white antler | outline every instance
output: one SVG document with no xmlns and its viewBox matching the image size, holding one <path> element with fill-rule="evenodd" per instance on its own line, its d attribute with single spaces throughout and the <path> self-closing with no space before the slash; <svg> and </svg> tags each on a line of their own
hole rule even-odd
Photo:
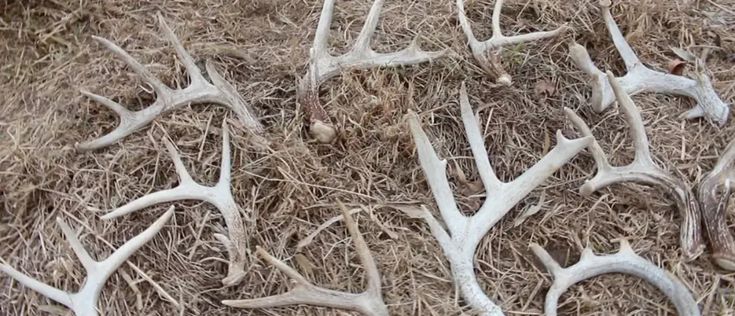
<svg viewBox="0 0 735 316">
<path fill-rule="evenodd" d="M 560 296 L 570 287 L 576 283 L 600 275 L 610 273 L 621 273 L 635 276 L 645 280 L 655 286 L 671 300 L 676 308 L 678 315 L 683 316 L 696 316 L 700 315 L 696 302 L 687 288 L 683 283 L 672 275 L 636 254 L 632 249 L 627 241 L 621 240 L 620 251 L 614 255 L 596 256 L 591 249 L 587 248 L 583 251 L 579 262 L 567 268 L 563 268 L 538 244 L 533 243 L 529 246 L 553 277 L 553 283 L 546 296 L 545 305 L 545 316 L 556 316 Z"/>
<path fill-rule="evenodd" d="M 705 226 L 710 244 L 713 252 L 713 259 L 721 268 L 735 272 L 735 241 L 729 230 L 727 222 L 727 210 L 733 184 L 735 184 L 735 140 L 732 140 L 729 144 L 713 169 L 701 182 L 698 189 L 698 195 Z"/>
<path fill-rule="evenodd" d="M 693 260 L 703 252 L 703 246 L 700 228 L 701 222 L 699 206 L 689 186 L 682 180 L 665 171 L 654 162 L 649 147 L 649 142 L 639 110 L 618 82 L 614 75 L 608 71 L 607 77 L 630 128 L 635 152 L 635 158 L 631 164 L 620 167 L 614 167 L 610 165 L 604 152 L 595 139 L 589 147 L 597 167 L 597 173 L 594 178 L 587 180 L 580 190 L 580 194 L 587 195 L 615 183 L 634 182 L 658 186 L 665 189 L 673 196 L 682 219 L 680 230 L 680 241 L 683 255 L 689 260 Z M 566 115 L 583 136 L 592 136 L 590 129 L 582 119 L 569 109 L 565 108 Z"/>
<path fill-rule="evenodd" d="M 156 94 L 155 102 L 143 110 L 137 111 L 130 111 L 120 104 L 102 96 L 83 90 L 81 93 L 114 111 L 120 118 L 120 125 L 109 133 L 99 138 L 77 145 L 77 149 L 86 151 L 106 147 L 127 136 L 154 120 L 158 116 L 175 109 L 192 104 L 213 103 L 227 107 L 234 111 L 242 124 L 256 135 L 262 133 L 263 129 L 247 103 L 241 97 L 234 86 L 225 80 L 209 60 L 205 63 L 207 74 L 214 84 L 207 81 L 192 57 L 183 47 L 180 41 L 166 23 L 159 12 L 157 16 L 164 35 L 172 44 L 181 62 L 184 66 L 190 78 L 190 85 L 183 89 L 171 89 L 158 79 L 136 60 L 120 47 L 108 40 L 100 37 L 92 36 L 99 42 L 123 61 L 148 84 L 152 86 Z"/>
<path fill-rule="evenodd" d="M 351 50 L 341 56 L 333 56 L 329 53 L 327 45 L 335 0 L 325 0 L 321 13 L 310 54 L 309 68 L 299 84 L 297 95 L 298 101 L 303 107 L 310 126 L 310 134 L 319 141 L 323 143 L 331 143 L 336 136 L 336 131 L 331 124 L 331 120 L 319 101 L 318 90 L 320 84 L 348 69 L 365 69 L 381 67 L 392 67 L 416 64 L 426 62 L 443 55 L 445 51 L 433 52 L 427 52 L 420 49 L 416 39 L 406 48 L 400 51 L 389 53 L 377 53 L 370 46 L 370 41 L 377 27 L 384 0 L 375 0 L 369 12 L 362 29 Z"/>
<path fill-rule="evenodd" d="M 704 116 L 709 120 L 717 123 L 721 126 L 726 123 L 729 113 L 729 106 L 722 101 L 715 91 L 709 78 L 704 72 L 704 68 L 701 61 L 697 61 L 698 75 L 697 80 L 652 70 L 644 65 L 638 58 L 619 29 L 610 11 L 610 0 L 600 0 L 600 5 L 605 24 L 620 55 L 624 61 L 628 73 L 620 78 L 620 82 L 626 93 L 633 95 L 646 91 L 692 97 L 697 103 L 693 108 L 682 114 L 682 117 L 690 119 Z M 592 77 L 592 96 L 590 101 L 594 110 L 600 113 L 615 101 L 615 96 L 603 73 L 593 63 L 585 47 L 573 42 L 570 46 L 570 56 L 579 68 Z"/>
<path fill-rule="evenodd" d="M 108 258 L 102 261 L 95 261 L 86 250 L 74 232 L 61 218 L 57 218 L 57 222 L 73 251 L 80 261 L 87 272 L 87 277 L 81 289 L 75 293 L 67 292 L 53 287 L 26 275 L 6 264 L 0 263 L 0 270 L 27 287 L 32 289 L 54 301 L 66 306 L 78 316 L 98 316 L 97 303 L 102 290 L 109 277 L 134 253 L 155 236 L 173 215 L 173 206 L 143 232 L 130 240 L 111 254 Z"/>
<path fill-rule="evenodd" d="M 445 224 L 446 230 L 425 208 L 422 216 L 429 226 L 432 233 L 443 250 L 450 263 L 455 284 L 459 286 L 466 302 L 484 315 L 502 315 L 501 310 L 484 293 L 476 278 L 473 261 L 475 251 L 480 241 L 493 226 L 516 204 L 535 188 L 540 185 L 553 173 L 591 142 L 592 138 L 588 137 L 572 140 L 567 139 L 557 131 L 557 146 L 535 165 L 512 182 L 504 183 L 497 178 L 490 164 L 481 131 L 469 103 L 466 89 L 463 83 L 460 93 L 461 113 L 470 147 L 477 165 L 478 172 L 486 190 L 486 200 L 479 210 L 471 217 L 464 216 L 459 210 L 446 177 L 446 161 L 438 158 L 428 138 L 421 127 L 417 115 L 411 111 L 408 119 L 421 165 Z"/>
<path fill-rule="evenodd" d="M 112 219 L 161 203 L 184 200 L 199 200 L 207 202 L 215 206 L 221 213 L 227 226 L 229 237 L 219 234 L 213 235 L 224 244 L 229 256 L 228 276 L 221 281 L 226 286 L 235 285 L 241 281 L 245 274 L 244 269 L 247 251 L 246 239 L 247 235 L 243 223 L 240 208 L 236 203 L 231 192 L 231 164 L 228 125 L 223 121 L 222 129 L 223 143 L 220 176 L 217 184 L 211 187 L 202 185 L 194 181 L 186 169 L 179 154 L 171 142 L 166 139 L 163 140 L 180 179 L 178 187 L 149 194 L 120 207 L 101 217 L 103 219 Z"/>
<path fill-rule="evenodd" d="M 226 300 L 221 303 L 229 306 L 241 308 L 263 308 L 302 304 L 329 307 L 357 311 L 364 315 L 387 316 L 388 311 L 382 297 L 380 274 L 368 247 L 351 215 L 341 203 L 339 205 L 342 211 L 345 223 L 354 243 L 359 258 L 367 274 L 367 289 L 361 293 L 352 293 L 336 291 L 316 286 L 309 282 L 297 271 L 269 254 L 261 248 L 257 247 L 257 252 L 262 258 L 292 279 L 293 288 L 288 293 L 261 298 L 238 300 Z"/>
<path fill-rule="evenodd" d="M 500 15 L 503 4 L 503 0 L 496 0 L 492 17 L 492 34 L 491 38 L 485 41 L 479 41 L 474 34 L 469 21 L 465 13 L 464 0 L 457 0 L 458 16 L 460 25 L 467 38 L 474 57 L 482 68 L 490 75 L 494 77 L 497 83 L 505 85 L 511 85 L 512 81 L 511 77 L 503 68 L 500 61 L 502 48 L 505 46 L 540 40 L 560 35 L 567 29 L 566 25 L 560 27 L 552 31 L 543 31 L 513 36 L 507 36 L 503 35 L 500 27 Z"/>
</svg>

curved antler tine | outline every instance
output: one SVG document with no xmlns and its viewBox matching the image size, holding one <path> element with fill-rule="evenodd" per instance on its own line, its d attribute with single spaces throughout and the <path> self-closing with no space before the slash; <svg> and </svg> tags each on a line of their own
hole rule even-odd
<svg viewBox="0 0 735 316">
<path fill-rule="evenodd" d="M 93 36 L 91 37 L 100 43 L 126 63 L 132 70 L 144 79 L 144 81 L 151 85 L 158 95 L 166 95 L 170 94 L 170 88 L 162 82 L 134 58 L 131 56 L 123 49 L 114 43 L 102 37 Z"/>
<path fill-rule="evenodd" d="M 196 64 L 193 58 L 183 46 L 180 40 L 168 25 L 159 10 L 156 14 L 157 19 L 161 27 L 164 36 L 167 38 L 174 48 L 181 63 L 183 64 L 189 75 L 190 79 L 194 85 L 200 84 L 205 80 L 199 68 Z"/>
</svg>

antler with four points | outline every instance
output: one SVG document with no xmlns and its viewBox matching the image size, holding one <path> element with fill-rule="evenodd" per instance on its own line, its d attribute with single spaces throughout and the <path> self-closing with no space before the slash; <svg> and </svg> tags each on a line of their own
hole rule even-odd
<svg viewBox="0 0 735 316">
<path fill-rule="evenodd" d="M 731 271 L 735 271 L 735 241 L 729 230 L 727 223 L 727 207 L 729 203 L 732 187 L 735 182 L 735 140 L 732 140 L 727 147 L 715 166 L 709 174 L 703 179 L 698 188 L 698 196 L 706 230 L 711 247 L 713 252 L 712 256 L 717 265 L 724 269 Z"/>
</svg>

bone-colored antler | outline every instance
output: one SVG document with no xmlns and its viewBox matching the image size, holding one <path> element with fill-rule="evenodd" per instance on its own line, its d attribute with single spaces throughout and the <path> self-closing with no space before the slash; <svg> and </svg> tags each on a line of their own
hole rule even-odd
<svg viewBox="0 0 735 316">
<path fill-rule="evenodd" d="M 172 44 L 180 61 L 184 66 L 190 78 L 189 86 L 183 89 L 172 89 L 167 86 L 124 50 L 109 40 L 100 37 L 92 36 L 99 42 L 123 61 L 148 84 L 152 87 L 156 94 L 156 101 L 146 108 L 139 111 L 131 111 L 118 103 L 107 98 L 84 90 L 81 93 L 112 110 L 119 116 L 120 123 L 113 131 L 99 138 L 79 144 L 77 148 L 84 151 L 99 149 L 110 145 L 134 132 L 138 129 L 148 124 L 160 115 L 178 108 L 192 104 L 211 103 L 221 105 L 231 109 L 238 117 L 241 123 L 249 130 L 257 135 L 262 133 L 263 129 L 249 106 L 238 93 L 235 87 L 224 79 L 213 64 L 208 59 L 205 65 L 207 73 L 213 84 L 207 81 L 192 57 L 186 50 L 160 14 L 157 15 L 163 34 Z"/>
<path fill-rule="evenodd" d="M 482 68 L 500 84 L 507 85 L 512 85 L 512 78 L 503 68 L 500 60 L 502 49 L 505 46 L 540 40 L 557 36 L 563 33 L 567 29 L 566 25 L 560 27 L 551 31 L 542 31 L 513 36 L 504 36 L 500 27 L 500 16 L 504 0 L 496 0 L 491 20 L 492 30 L 492 34 L 491 38 L 485 41 L 479 41 L 475 36 L 469 21 L 466 15 L 464 4 L 465 0 L 457 0 L 458 17 L 460 25 L 467 38 L 468 42 L 474 57 Z"/>
<path fill-rule="evenodd" d="M 727 208 L 729 201 L 733 184 L 735 184 L 735 139 L 728 144 L 724 152 L 711 172 L 703 179 L 698 188 L 698 196 L 705 226 L 710 244 L 713 252 L 713 259 L 721 268 L 735 272 L 735 241 L 728 228 L 727 221 Z"/>
<path fill-rule="evenodd" d="M 418 117 L 414 112 L 409 113 L 408 119 L 421 165 L 445 224 L 446 230 L 425 208 L 421 217 L 426 221 L 450 263 L 455 284 L 460 287 L 462 295 L 467 303 L 483 315 L 502 315 L 502 311 L 484 293 L 476 278 L 473 261 L 475 251 L 480 241 L 493 226 L 516 204 L 592 141 L 591 137 L 570 140 L 564 137 L 561 132 L 557 132 L 557 146 L 535 165 L 512 182 L 505 183 L 497 178 L 490 163 L 482 134 L 468 100 L 466 89 L 463 83 L 460 92 L 461 114 L 472 153 L 476 162 L 479 175 L 485 188 L 487 197 L 484 203 L 474 215 L 469 217 L 463 215 L 458 208 L 446 176 L 446 160 L 440 160 L 420 125 Z"/>
<path fill-rule="evenodd" d="M 292 279 L 293 288 L 286 293 L 262 298 L 239 300 L 226 300 L 221 303 L 229 306 L 241 308 L 263 308 L 302 304 L 329 307 L 356 311 L 367 316 L 388 316 L 388 311 L 382 297 L 380 274 L 368 247 L 351 215 L 343 205 L 339 204 L 342 211 L 345 224 L 353 240 L 359 258 L 367 274 L 367 289 L 361 293 L 351 293 L 332 290 L 313 285 L 297 271 L 269 254 L 261 248 L 257 247 L 257 252 L 262 258 Z"/>
<path fill-rule="evenodd" d="M 307 72 L 301 80 L 297 93 L 298 101 L 304 109 L 306 117 L 309 121 L 310 135 L 322 143 L 330 143 L 335 139 L 337 132 L 332 125 L 331 120 L 319 101 L 318 89 L 321 83 L 349 69 L 365 69 L 381 67 L 392 67 L 416 64 L 426 62 L 443 55 L 445 51 L 429 52 L 420 49 L 416 39 L 406 48 L 400 51 L 389 53 L 377 53 L 370 46 L 370 41 L 377 27 L 384 0 L 375 0 L 371 8 L 361 31 L 350 51 L 340 56 L 333 56 L 329 53 L 327 45 L 335 0 L 325 0 L 321 13 L 310 54 L 310 59 Z"/>
<path fill-rule="evenodd" d="M 28 276 L 6 264 L 0 262 L 0 270 L 27 287 L 32 289 L 54 301 L 66 306 L 78 316 L 98 316 L 97 303 L 103 288 L 108 279 L 125 261 L 159 232 L 173 215 L 173 206 L 148 228 L 140 234 L 128 241 L 122 246 L 116 250 L 106 259 L 102 261 L 96 261 L 90 255 L 77 237 L 73 229 L 66 224 L 61 218 L 57 218 L 57 223 L 65 236 L 71 248 L 87 272 L 87 278 L 78 292 L 72 293 L 58 289 Z"/>
<path fill-rule="evenodd" d="M 629 165 L 618 167 L 611 166 L 604 152 L 598 142 L 594 140 L 589 148 L 597 167 L 597 173 L 594 178 L 586 181 L 580 189 L 580 194 L 587 195 L 615 183 L 634 182 L 658 186 L 666 190 L 673 196 L 682 219 L 680 230 L 680 240 L 682 252 L 686 259 L 693 260 L 703 252 L 703 246 L 700 226 L 701 222 L 699 206 L 691 189 L 686 182 L 665 171 L 654 162 L 649 147 L 649 142 L 639 110 L 611 72 L 607 71 L 607 78 L 629 125 L 635 151 L 634 161 Z M 566 115 L 583 136 L 592 136 L 591 130 L 584 121 L 571 110 L 565 107 Z"/>
<path fill-rule="evenodd" d="M 226 121 L 223 121 L 222 130 L 223 138 L 221 167 L 219 181 L 213 186 L 204 186 L 194 181 L 186 169 L 179 154 L 172 143 L 166 139 L 163 140 L 169 154 L 174 164 L 179 177 L 179 185 L 174 188 L 156 192 L 144 196 L 116 209 L 101 217 L 103 219 L 112 219 L 161 203 L 184 200 L 199 200 L 207 202 L 215 206 L 223 216 L 230 237 L 219 234 L 213 235 L 224 244 L 229 256 L 228 276 L 221 281 L 226 287 L 238 284 L 245 275 L 244 268 L 247 255 L 246 232 L 244 227 L 240 208 L 234 200 L 231 190 L 231 159 L 229 133 Z"/>
<path fill-rule="evenodd" d="M 626 93 L 633 95 L 646 91 L 691 97 L 698 103 L 691 109 L 680 115 L 688 119 L 697 118 L 703 116 L 721 126 L 725 124 L 729 115 L 729 106 L 722 101 L 715 91 L 709 78 L 704 72 L 704 68 L 701 61 L 697 61 L 699 70 L 697 80 L 652 70 L 644 65 L 638 58 L 619 29 L 610 11 L 610 0 L 601 0 L 600 5 L 605 23 L 615 45 L 626 66 L 627 74 L 619 79 Z M 577 66 L 592 78 L 592 96 L 590 101 L 595 112 L 601 112 L 614 102 L 616 98 L 603 72 L 595 66 L 585 47 L 573 42 L 570 46 L 570 56 Z"/>
<path fill-rule="evenodd" d="M 649 261 L 637 255 L 626 240 L 621 240 L 620 249 L 618 253 L 612 255 L 596 256 L 589 247 L 583 251 L 579 262 L 569 267 L 563 268 L 540 246 L 534 243 L 530 244 L 531 249 L 552 275 L 554 280 L 546 296 L 544 309 L 547 316 L 556 316 L 558 301 L 561 295 L 570 287 L 576 283 L 600 275 L 610 273 L 621 273 L 636 276 L 654 285 L 668 297 L 676 308 L 678 315 L 685 316 L 696 316 L 700 315 L 696 302 L 687 288 L 681 281 Z"/>
</svg>

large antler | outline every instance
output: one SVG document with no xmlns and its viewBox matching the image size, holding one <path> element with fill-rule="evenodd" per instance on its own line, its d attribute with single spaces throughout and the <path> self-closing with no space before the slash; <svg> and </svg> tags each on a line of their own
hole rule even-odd
<svg viewBox="0 0 735 316">
<path fill-rule="evenodd" d="M 262 298 L 239 300 L 224 300 L 222 304 L 240 308 L 264 308 L 303 304 L 336 308 L 357 311 L 364 315 L 387 316 L 388 311 L 382 297 L 380 274 L 368 247 L 352 217 L 343 205 L 339 203 L 345 223 L 354 243 L 359 258 L 363 265 L 367 275 L 367 289 L 361 293 L 352 293 L 336 291 L 316 286 L 311 283 L 297 271 L 269 254 L 261 248 L 257 247 L 257 252 L 262 258 L 292 279 L 293 288 L 286 293 Z"/>
<path fill-rule="evenodd" d="M 464 0 L 457 0 L 458 16 L 460 25 L 467 38 L 474 57 L 482 68 L 490 75 L 494 77 L 497 83 L 505 85 L 511 85 L 512 81 L 511 77 L 503 68 L 500 61 L 502 49 L 505 46 L 544 39 L 557 36 L 561 34 L 566 30 L 566 26 L 562 26 L 552 31 L 542 31 L 513 36 L 507 36 L 503 35 L 500 27 L 500 15 L 504 0 L 496 0 L 491 22 L 492 28 L 492 34 L 491 38 L 485 41 L 479 41 L 474 34 L 469 21 L 465 13 Z"/>
<path fill-rule="evenodd" d="M 141 127 L 146 125 L 162 114 L 178 108 L 192 104 L 213 103 L 227 107 L 234 111 L 243 125 L 249 130 L 256 134 L 262 133 L 263 128 L 248 105 L 238 93 L 235 87 L 224 79 L 213 64 L 208 59 L 205 65 L 207 73 L 213 84 L 207 81 L 192 57 L 183 47 L 180 41 L 166 23 L 159 12 L 157 16 L 164 36 L 170 41 L 189 76 L 190 80 L 189 86 L 183 89 L 172 89 L 167 86 L 119 46 L 104 38 L 92 36 L 99 42 L 123 61 L 148 84 L 152 87 L 156 94 L 155 102 L 143 110 L 137 111 L 130 111 L 120 104 L 102 96 L 84 90 L 80 92 L 118 114 L 120 121 L 119 126 L 109 133 L 99 138 L 77 145 L 77 149 L 86 151 L 105 147 L 131 134 Z"/>
<path fill-rule="evenodd" d="M 596 256 L 591 249 L 587 248 L 582 252 L 579 262 L 569 267 L 563 268 L 538 244 L 533 243 L 529 246 L 553 277 L 553 283 L 546 296 L 545 305 L 545 316 L 556 316 L 558 301 L 561 295 L 570 287 L 576 283 L 600 275 L 610 273 L 621 273 L 635 276 L 645 280 L 655 286 L 667 296 L 673 303 L 679 316 L 696 316 L 700 315 L 696 302 L 687 288 L 683 283 L 672 275 L 636 254 L 626 240 L 621 240 L 620 251 L 614 255 Z"/>
<path fill-rule="evenodd" d="M 433 52 L 427 52 L 420 49 L 416 39 L 406 48 L 400 51 L 389 53 L 377 53 L 370 46 L 370 41 L 376 29 L 384 0 L 375 0 L 371 8 L 361 31 L 350 51 L 340 56 L 333 56 L 329 53 L 327 45 L 335 0 L 325 0 L 321 13 L 310 54 L 310 59 L 307 72 L 302 79 L 298 87 L 297 96 L 298 101 L 304 109 L 306 117 L 309 121 L 310 134 L 319 141 L 323 143 L 331 143 L 336 136 L 336 130 L 332 125 L 331 120 L 319 101 L 318 88 L 321 83 L 349 69 L 365 69 L 381 67 L 394 67 L 404 65 L 409 65 L 426 62 L 443 55 L 445 51 Z"/>
<path fill-rule="evenodd" d="M 728 144 L 726 149 L 713 169 L 702 181 L 698 189 L 698 194 L 702 215 L 703 213 L 704 223 L 713 253 L 713 259 L 720 267 L 731 271 L 735 271 L 735 241 L 728 228 L 727 221 L 727 208 L 729 201 L 733 184 L 735 183 L 735 139 Z"/>
<path fill-rule="evenodd" d="M 479 210 L 471 217 L 464 216 L 459 210 L 446 177 L 446 160 L 440 160 L 423 130 L 415 113 L 409 113 L 408 119 L 421 165 L 445 224 L 446 230 L 425 208 L 422 215 L 450 263 L 455 284 L 459 286 L 466 302 L 484 315 L 502 315 L 501 310 L 484 293 L 476 278 L 473 261 L 475 251 L 480 241 L 486 234 L 510 209 L 536 187 L 540 185 L 553 173 L 591 142 L 592 138 L 588 137 L 572 140 L 567 139 L 557 131 L 557 146 L 535 165 L 514 181 L 506 183 L 497 178 L 490 164 L 483 138 L 478 122 L 470 106 L 464 83 L 460 91 L 461 114 L 472 153 L 477 164 L 478 172 L 486 191 L 486 200 Z"/>
<path fill-rule="evenodd" d="M 620 82 L 626 93 L 633 95 L 646 91 L 692 97 L 697 103 L 693 108 L 682 114 L 683 117 L 690 119 L 704 116 L 709 120 L 717 123 L 721 126 L 725 124 L 728 118 L 729 106 L 722 101 L 715 91 L 709 78 L 704 72 L 705 70 L 702 62 L 697 59 L 697 80 L 652 70 L 644 65 L 638 58 L 619 29 L 610 11 L 610 0 L 600 0 L 600 5 L 605 24 L 620 55 L 624 61 L 628 73 L 620 78 Z M 573 42 L 570 46 L 570 56 L 580 69 L 592 77 L 592 96 L 590 101 L 594 110 L 601 113 L 616 99 L 611 87 L 605 78 L 605 74 L 594 65 L 585 47 Z"/>
<path fill-rule="evenodd" d="M 701 254 L 703 249 L 700 227 L 701 223 L 699 207 L 690 187 L 682 180 L 665 171 L 654 162 L 649 146 L 649 142 L 639 110 L 618 82 L 614 75 L 608 71 L 607 78 L 629 125 L 635 151 L 635 158 L 631 164 L 620 167 L 611 166 L 603 150 L 597 141 L 593 141 L 589 148 L 597 167 L 597 174 L 580 188 L 580 194 L 587 195 L 615 183 L 634 182 L 659 186 L 667 191 L 673 196 L 682 219 L 680 230 L 680 241 L 683 255 L 689 260 L 693 260 Z M 565 107 L 566 115 L 583 136 L 592 136 L 591 130 L 584 121 L 571 110 Z"/>
<path fill-rule="evenodd" d="M 207 202 L 215 206 L 221 213 L 227 226 L 229 237 L 219 234 L 213 235 L 224 244 L 229 256 L 228 276 L 221 281 L 226 286 L 235 285 L 241 281 L 245 274 L 244 269 L 247 251 L 246 238 L 247 234 L 244 227 L 240 209 L 233 198 L 231 190 L 231 158 L 228 127 L 225 120 L 223 121 L 222 130 L 223 138 L 221 167 L 219 181 L 213 186 L 204 186 L 194 181 L 186 169 L 179 154 L 172 143 L 166 139 L 163 140 L 180 179 L 177 187 L 149 194 L 139 198 L 125 205 L 120 207 L 101 217 L 103 219 L 113 219 L 160 203 L 184 200 L 199 200 Z"/>
<path fill-rule="evenodd" d="M 4 263 L 0 263 L 0 270 L 27 287 L 32 289 L 54 301 L 66 306 L 78 316 L 98 316 L 97 303 L 102 290 L 109 277 L 134 253 L 155 236 L 173 215 L 173 206 L 158 219 L 148 228 L 140 234 L 128 241 L 122 246 L 116 250 L 106 259 L 102 261 L 95 261 L 86 250 L 72 229 L 60 217 L 56 220 L 72 249 L 84 268 L 87 272 L 87 277 L 82 287 L 78 292 L 72 293 L 60 290 L 26 275 Z"/>
</svg>

